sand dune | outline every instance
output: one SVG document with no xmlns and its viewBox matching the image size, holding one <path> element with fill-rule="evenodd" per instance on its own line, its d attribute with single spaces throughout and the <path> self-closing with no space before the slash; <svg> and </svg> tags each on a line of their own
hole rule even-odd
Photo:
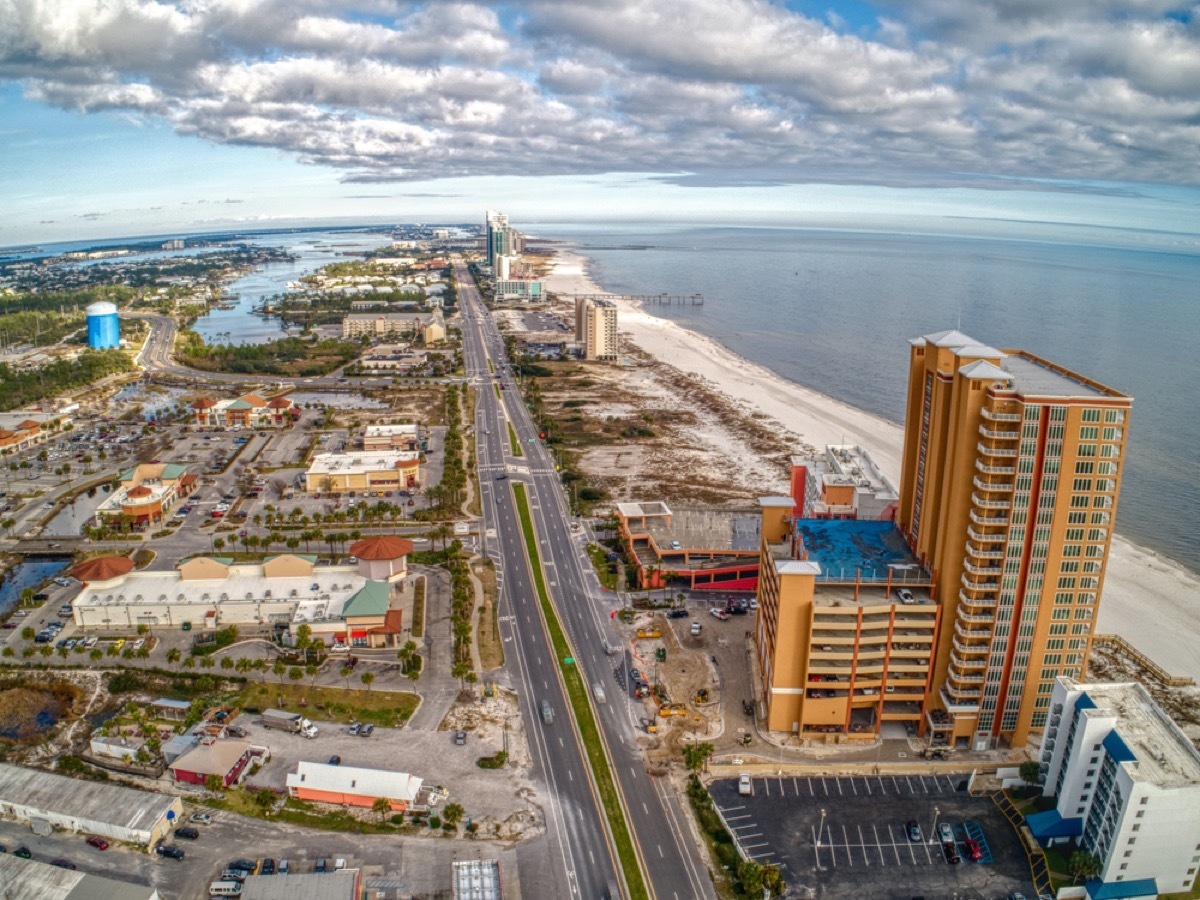
<svg viewBox="0 0 1200 900">
<path fill-rule="evenodd" d="M 820 448 L 829 443 L 854 442 L 868 449 L 886 475 L 898 483 L 903 432 L 898 426 L 820 393 L 787 380 L 739 356 L 710 339 L 650 313 L 634 302 L 619 300 L 619 332 L 644 351 L 686 373 L 697 374 L 746 408 L 757 408 L 764 416 L 775 419 L 804 442 Z M 1114 539 L 1096 631 L 1119 634 L 1171 673 L 1200 679 L 1200 575 L 1118 535 Z M 589 277 L 586 258 L 568 250 L 559 250 L 546 280 L 548 290 L 558 293 L 604 293 Z M 787 491 L 781 480 L 778 490 Z"/>
</svg>

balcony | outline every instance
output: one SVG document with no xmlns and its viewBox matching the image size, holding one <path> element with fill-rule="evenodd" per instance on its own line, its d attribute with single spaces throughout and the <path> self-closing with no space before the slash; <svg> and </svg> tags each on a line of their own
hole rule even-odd
<svg viewBox="0 0 1200 900">
<path fill-rule="evenodd" d="M 988 439 L 995 440 L 1020 440 L 1020 433 L 1019 429 L 1009 429 L 995 430 L 981 424 L 979 430 L 980 435 Z"/>
<path fill-rule="evenodd" d="M 973 476 L 973 485 L 978 489 L 987 492 L 1012 492 L 1015 483 L 1009 481 L 990 481 L 982 479 L 978 476 Z"/>
<path fill-rule="evenodd" d="M 994 617 L 990 615 L 970 614 L 959 612 L 956 619 L 971 625 L 984 625 L 990 627 L 994 624 Z"/>
<path fill-rule="evenodd" d="M 971 591 L 996 592 L 999 590 L 999 582 L 995 581 L 977 582 L 967 573 L 963 573 L 960 577 L 960 582 L 965 589 Z"/>
<path fill-rule="evenodd" d="M 1006 498 L 994 499 L 985 499 L 979 492 L 973 492 L 971 496 L 971 500 L 974 506 L 982 509 L 1001 510 L 1007 511 L 1011 506 L 1010 500 Z"/>
<path fill-rule="evenodd" d="M 990 576 L 999 577 L 1003 571 L 1000 566 L 976 566 L 964 560 L 963 567 L 965 571 L 973 575 L 981 577 L 986 577 Z"/>
<path fill-rule="evenodd" d="M 982 459 L 976 459 L 975 468 L 986 475 L 1009 476 L 1015 475 L 1015 467 L 1007 466 L 994 466 L 984 463 Z"/>
<path fill-rule="evenodd" d="M 987 420 L 999 422 L 1020 422 L 1022 418 L 1020 413 L 1010 413 L 995 411 L 983 406 L 981 410 L 982 417 Z"/>
<path fill-rule="evenodd" d="M 1018 448 L 1006 448 L 992 447 L 981 442 L 977 444 L 977 451 L 984 456 L 1016 458 L 1019 454 Z"/>
<path fill-rule="evenodd" d="M 987 668 L 987 661 L 984 659 L 965 659 L 952 651 L 949 658 L 951 666 L 965 670 L 972 669 L 983 670 Z"/>
<path fill-rule="evenodd" d="M 968 542 L 966 545 L 966 551 L 969 556 L 976 559 L 993 560 L 1001 560 L 1005 558 L 1005 554 L 1003 549 L 986 549 L 973 543 Z"/>
<path fill-rule="evenodd" d="M 961 698 L 957 696 L 953 696 L 943 687 L 940 697 L 943 705 L 948 713 L 952 715 L 971 715 L 978 712 L 978 702 L 974 702 L 969 699 Z M 942 730 L 952 730 L 943 726 Z M 980 694 L 977 690 L 975 693 Z"/>
<path fill-rule="evenodd" d="M 996 605 L 995 597 L 986 596 L 972 596 L 965 591 L 960 591 L 958 596 L 959 602 L 970 607 L 994 609 Z"/>
<path fill-rule="evenodd" d="M 982 696 L 982 690 L 975 688 L 961 688 L 949 681 L 943 686 L 943 690 L 952 700 L 960 703 L 965 702 L 974 702 L 979 700 Z"/>
<path fill-rule="evenodd" d="M 961 654 L 980 654 L 987 655 L 990 651 L 991 643 L 969 644 L 961 641 L 956 637 L 951 639 L 953 648 Z"/>
<path fill-rule="evenodd" d="M 969 641 L 972 640 L 991 641 L 991 632 L 990 628 L 966 628 L 960 621 L 956 621 L 954 630 L 956 634 Z"/>
<path fill-rule="evenodd" d="M 954 685 L 956 690 L 965 690 L 972 689 L 967 686 L 981 686 L 985 680 L 985 673 L 980 671 L 974 672 L 955 672 L 952 668 L 949 672 L 949 679 Z"/>
<path fill-rule="evenodd" d="M 1001 543 L 1005 540 L 1005 535 L 1001 534 L 991 534 L 979 532 L 968 526 L 967 531 L 968 537 L 975 541 L 988 544 Z"/>
<path fill-rule="evenodd" d="M 984 516 L 972 510 L 969 515 L 970 520 L 976 524 L 985 527 L 1007 527 L 1010 523 L 1008 518 L 1004 516 Z"/>
</svg>

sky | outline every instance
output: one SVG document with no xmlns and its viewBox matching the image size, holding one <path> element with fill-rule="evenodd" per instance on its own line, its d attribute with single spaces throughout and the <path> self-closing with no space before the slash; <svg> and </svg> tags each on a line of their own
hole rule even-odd
<svg viewBox="0 0 1200 900">
<path fill-rule="evenodd" d="M 1200 236 L 1200 4 L 1183 0 L 792 0 L 531 0 L 516 3 L 280 0 L 0 0 L 0 245 L 320 221 L 478 221 L 484 207 L 504 209 L 513 221 L 659 221 L 841 224 L 991 222 L 1075 225 Z"/>
</svg>

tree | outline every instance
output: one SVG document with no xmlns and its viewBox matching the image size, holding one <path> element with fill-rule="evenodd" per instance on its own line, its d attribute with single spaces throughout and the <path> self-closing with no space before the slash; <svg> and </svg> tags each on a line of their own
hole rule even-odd
<svg viewBox="0 0 1200 900">
<path fill-rule="evenodd" d="M 219 775 L 213 774 L 208 774 L 204 780 L 204 785 L 205 789 L 211 792 L 220 792 L 224 790 L 225 786 L 224 780 Z"/>
<path fill-rule="evenodd" d="M 763 887 L 771 892 L 772 896 L 783 896 L 786 886 L 782 876 L 781 868 L 777 865 L 767 865 L 762 868 L 762 875 Z"/>
<path fill-rule="evenodd" d="M 287 675 L 290 680 L 295 682 L 303 678 L 304 674 L 304 670 L 299 666 L 293 666 L 288 669 Z"/>
<path fill-rule="evenodd" d="M 206 655 L 200 658 L 200 666 L 204 669 L 209 669 L 214 668 L 215 662 L 211 656 Z"/>
<path fill-rule="evenodd" d="M 448 825 L 455 826 L 461 821 L 464 816 L 465 811 L 461 805 L 457 803 L 451 802 L 444 807 L 442 814 L 442 818 Z"/>
<path fill-rule="evenodd" d="M 1068 860 L 1068 872 L 1077 884 L 1099 874 L 1101 867 L 1100 860 L 1093 854 L 1085 850 L 1079 849 L 1074 851 Z"/>
<path fill-rule="evenodd" d="M 741 883 L 743 894 L 750 896 L 761 895 L 763 888 L 763 874 L 761 866 L 752 860 L 743 860 L 738 863 L 737 870 L 738 879 Z"/>
<path fill-rule="evenodd" d="M 171 664 L 177 663 L 181 657 L 181 650 L 177 647 L 171 647 L 166 654 L 166 661 Z"/>
<path fill-rule="evenodd" d="M 460 679 L 460 690 L 465 688 L 464 680 L 466 676 L 471 671 L 468 663 L 464 662 L 458 662 L 451 667 L 451 676 Z"/>
<path fill-rule="evenodd" d="M 295 649 L 304 653 L 304 662 L 308 663 L 308 651 L 311 645 L 312 637 L 312 631 L 311 626 L 306 623 L 298 626 L 294 643 Z"/>
<path fill-rule="evenodd" d="M 21 638 L 26 641 L 31 641 L 35 638 L 36 634 L 35 630 L 30 626 L 25 626 L 21 631 Z"/>
<path fill-rule="evenodd" d="M 287 666 L 282 658 L 276 658 L 272 667 L 272 672 L 279 680 L 281 684 L 287 670 Z"/>
<path fill-rule="evenodd" d="M 391 810 L 392 806 L 391 801 L 385 797 L 377 797 L 372 805 L 372 811 L 380 815 L 380 822 L 382 823 Z"/>
<path fill-rule="evenodd" d="M 360 677 L 361 682 L 367 689 L 370 693 L 371 686 L 376 677 L 374 673 L 369 671 L 363 673 Z"/>
<path fill-rule="evenodd" d="M 352 667 L 346 666 L 342 666 L 340 670 L 340 674 L 343 678 L 345 682 L 346 687 L 348 690 L 348 682 L 349 678 L 353 671 Z"/>
<path fill-rule="evenodd" d="M 1033 786 L 1038 784 L 1040 777 L 1040 767 L 1038 762 L 1030 760 L 1021 763 L 1019 767 L 1019 777 L 1028 785 Z"/>
<path fill-rule="evenodd" d="M 226 656 L 222 658 L 220 664 L 221 668 L 226 670 L 233 669 L 236 664 L 231 657 Z"/>
<path fill-rule="evenodd" d="M 703 742 L 684 745 L 683 754 L 685 765 L 689 771 L 698 771 L 706 766 L 707 761 L 715 750 L 711 743 Z"/>
</svg>

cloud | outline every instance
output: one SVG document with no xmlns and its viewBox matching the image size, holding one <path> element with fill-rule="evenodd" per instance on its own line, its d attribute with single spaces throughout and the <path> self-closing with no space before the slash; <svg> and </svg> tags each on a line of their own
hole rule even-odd
<svg viewBox="0 0 1200 900">
<path fill-rule="evenodd" d="M 815 19 L 765 0 L 531 0 L 515 3 L 399 3 L 380 0 L 192 0 L 178 5 L 148 0 L 0 0 L 0 79 L 19 80 L 32 100 L 82 113 L 114 112 L 207 141 L 277 150 L 311 165 L 338 169 L 345 181 L 364 184 L 469 176 L 627 172 L 676 173 L 681 183 L 737 183 L 829 177 L 897 183 L 992 175 L 1195 183 L 1200 143 L 1200 25 L 1169 0 L 1097 0 L 1088 4 L 1045 3 L 1041 0 L 884 0 L 878 26 L 850 32 L 837 14 Z"/>
</svg>

